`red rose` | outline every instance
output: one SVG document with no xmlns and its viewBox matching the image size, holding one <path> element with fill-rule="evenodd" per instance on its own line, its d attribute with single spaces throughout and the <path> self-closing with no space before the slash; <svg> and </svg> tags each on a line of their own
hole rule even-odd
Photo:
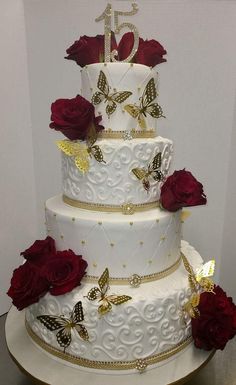
<svg viewBox="0 0 236 385">
<path fill-rule="evenodd" d="M 48 257 L 48 256 L 56 253 L 55 244 L 55 242 L 51 237 L 47 236 L 45 240 L 36 240 L 33 244 L 32 246 L 31 246 L 23 252 L 21 252 L 21 255 L 23 255 L 25 259 L 32 262 L 33 263 L 38 265 L 42 265 L 44 260 L 49 258 Z"/>
<path fill-rule="evenodd" d="M 12 299 L 15 306 L 20 310 L 32 304 L 37 302 L 47 291 L 49 287 L 47 280 L 41 276 L 40 272 L 37 267 L 29 262 L 26 262 L 18 268 L 14 270 L 13 275 L 11 281 L 11 285 L 7 293 Z"/>
<path fill-rule="evenodd" d="M 74 98 L 70 99 L 59 99 L 52 103 L 51 108 L 51 118 L 52 122 L 49 127 L 59 131 L 60 131 L 68 138 L 71 140 L 85 140 L 92 125 L 94 126 L 96 131 L 99 131 L 104 128 L 99 124 L 102 118 L 101 116 L 95 118 L 95 110 L 93 105 L 83 97 L 79 95 Z"/>
<path fill-rule="evenodd" d="M 81 67 L 94 63 L 105 62 L 104 53 L 104 35 L 98 35 L 95 37 L 82 36 L 79 40 L 74 42 L 74 44 L 70 47 L 66 51 L 68 55 L 65 59 L 73 60 Z M 112 31 L 111 44 L 111 50 L 117 49 L 117 46 L 114 33 Z"/>
<path fill-rule="evenodd" d="M 71 291 L 75 287 L 80 285 L 81 280 L 85 274 L 85 271 L 87 267 L 87 261 L 83 260 L 81 255 L 76 255 L 71 249 L 66 251 L 57 252 L 55 256 L 49 260 L 43 269 L 42 273 L 45 277 L 49 283 L 50 287 L 50 293 L 53 295 L 61 295 Z"/>
<path fill-rule="evenodd" d="M 155 40 L 144 40 L 141 38 L 139 38 L 139 44 L 138 49 L 131 62 L 145 65 L 150 67 L 154 67 L 156 65 L 166 61 L 167 60 L 162 57 L 167 53 L 160 43 Z M 134 42 L 134 36 L 132 32 L 127 32 L 129 33 L 124 34 L 119 44 L 118 48 L 119 60 L 123 60 L 127 58 L 131 52 Z"/>
<path fill-rule="evenodd" d="M 218 286 L 214 286 L 214 290 L 215 294 L 208 292 L 201 293 L 199 307 L 200 316 L 191 320 L 192 324 L 192 333 L 194 341 L 196 347 L 201 348 L 206 350 L 217 349 L 223 350 L 227 342 L 236 335 L 236 307 L 232 301 L 232 297 L 227 297 L 226 293 Z"/>
<path fill-rule="evenodd" d="M 175 171 L 171 176 L 169 176 L 162 186 L 161 189 L 160 202 L 162 207 L 167 210 L 173 212 L 183 207 L 192 206 L 203 205 L 207 203 L 206 197 L 204 193 L 202 184 L 195 179 L 193 175 L 189 172 L 184 170 Z"/>
</svg>

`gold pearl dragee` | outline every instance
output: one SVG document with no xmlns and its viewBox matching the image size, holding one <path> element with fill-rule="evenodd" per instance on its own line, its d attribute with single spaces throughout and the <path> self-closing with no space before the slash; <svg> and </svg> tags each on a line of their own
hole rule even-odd
<svg viewBox="0 0 236 385">
<path fill-rule="evenodd" d="M 97 263 L 93 263 L 93 267 L 96 268 L 97 267 Z"/>
<path fill-rule="evenodd" d="M 133 204 L 132 203 L 129 203 L 122 205 L 122 213 L 126 215 L 130 215 L 134 214 L 135 210 L 135 208 Z"/>
<path fill-rule="evenodd" d="M 84 245 L 86 243 L 85 240 L 81 240 L 81 244 Z"/>
<path fill-rule="evenodd" d="M 72 221 L 74 222 L 75 221 L 75 217 L 72 217 Z"/>
<path fill-rule="evenodd" d="M 160 237 L 161 242 L 162 241 L 165 241 L 166 239 L 166 237 L 164 235 Z"/>
<path fill-rule="evenodd" d="M 59 237 L 62 239 L 64 239 L 64 236 L 62 235 Z"/>
<path fill-rule="evenodd" d="M 142 241 L 139 242 L 141 246 L 142 245 L 145 243 Z"/>
<path fill-rule="evenodd" d="M 111 247 L 114 247 L 115 245 L 112 241 L 110 244 Z"/>
</svg>

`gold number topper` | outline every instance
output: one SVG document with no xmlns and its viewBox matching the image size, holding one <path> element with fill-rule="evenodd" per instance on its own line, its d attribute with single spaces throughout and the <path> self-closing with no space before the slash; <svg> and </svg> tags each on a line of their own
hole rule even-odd
<svg viewBox="0 0 236 385">
<path fill-rule="evenodd" d="M 143 168 L 136 168 L 132 169 L 133 174 L 140 180 L 142 180 L 143 186 L 146 191 L 150 191 L 150 183 L 149 178 L 152 177 L 155 181 L 159 181 L 163 180 L 163 174 L 159 169 L 161 166 L 161 152 L 159 152 L 154 158 L 151 163 L 152 164 L 149 164 L 147 169 Z"/>
<path fill-rule="evenodd" d="M 60 150 L 64 152 L 68 156 L 73 156 L 76 167 L 83 173 L 88 172 L 89 168 L 89 158 L 94 157 L 96 161 L 105 163 L 102 152 L 99 146 L 94 144 L 97 138 L 97 134 L 92 131 L 87 139 L 87 145 L 80 142 L 74 142 L 69 140 L 65 140 L 57 141 L 57 145 Z"/>
<path fill-rule="evenodd" d="M 109 116 L 114 113 L 117 107 L 117 103 L 123 103 L 131 94 L 132 96 L 132 92 L 128 91 L 121 91 L 113 93 L 110 93 L 110 87 L 107 80 L 106 76 L 103 71 L 100 71 L 97 86 L 100 91 L 95 92 L 93 96 L 92 97 L 92 104 L 97 105 L 104 101 L 107 103 L 106 110 L 107 115 Z"/>
<path fill-rule="evenodd" d="M 135 104 L 129 104 L 124 107 L 124 111 L 125 109 L 133 118 L 138 119 L 139 126 L 143 129 L 147 129 L 146 121 L 145 119 L 147 115 L 148 114 L 154 118 L 157 118 L 164 117 L 162 109 L 158 103 L 152 103 L 156 98 L 157 96 L 157 92 L 154 80 L 154 78 L 151 78 L 147 84 L 145 88 L 142 96 L 140 99 L 140 105 L 138 106 Z"/>
<path fill-rule="evenodd" d="M 114 305 L 119 305 L 124 303 L 131 299 L 132 299 L 132 297 L 125 295 L 107 295 L 107 292 L 109 288 L 109 270 L 106 268 L 104 272 L 102 274 L 98 281 L 98 286 L 100 287 L 93 287 L 88 293 L 87 298 L 91 301 L 98 299 L 101 304 L 98 308 L 98 314 L 103 315 L 111 311 L 112 307 L 112 303 Z"/>
<path fill-rule="evenodd" d="M 83 340 L 88 341 L 89 337 L 87 330 L 81 323 L 84 319 L 83 309 L 81 300 L 75 305 L 69 319 L 64 316 L 58 316 L 46 315 L 38 316 L 37 318 L 48 330 L 53 331 L 58 331 L 56 335 L 57 341 L 60 346 L 65 350 L 70 344 L 72 339 L 71 334 L 72 329 L 75 329 L 79 335 Z"/>
</svg>

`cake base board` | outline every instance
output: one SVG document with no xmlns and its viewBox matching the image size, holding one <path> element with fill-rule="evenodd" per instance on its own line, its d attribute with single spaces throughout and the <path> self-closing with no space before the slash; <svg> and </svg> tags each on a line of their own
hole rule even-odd
<svg viewBox="0 0 236 385">
<path fill-rule="evenodd" d="M 7 316 L 5 328 L 7 345 L 11 357 L 20 369 L 36 383 L 50 385 L 78 385 L 86 383 L 90 385 L 120 385 L 121 380 L 123 385 L 143 385 L 143 383 L 150 385 L 166 385 L 183 384 L 198 372 L 201 368 L 207 364 L 214 354 L 214 351 L 208 352 L 196 349 L 192 343 L 179 353 L 162 363 L 157 367 L 140 374 L 139 373 L 112 375 L 114 374 L 102 374 L 81 370 L 80 367 L 68 366 L 64 362 L 57 360 L 37 347 L 32 341 L 27 333 L 25 326 L 25 311 L 20 312 L 13 306 Z"/>
</svg>

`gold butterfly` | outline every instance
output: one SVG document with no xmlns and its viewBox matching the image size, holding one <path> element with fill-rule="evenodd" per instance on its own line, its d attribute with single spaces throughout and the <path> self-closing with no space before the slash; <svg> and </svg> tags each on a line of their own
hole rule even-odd
<svg viewBox="0 0 236 385">
<path fill-rule="evenodd" d="M 72 339 L 71 334 L 72 329 L 75 329 L 79 335 L 83 340 L 88 341 L 89 337 L 87 330 L 81 323 L 84 319 L 83 310 L 81 300 L 75 305 L 71 314 L 69 318 L 66 318 L 64 315 L 62 316 L 42 315 L 37 317 L 37 318 L 48 330 L 53 331 L 58 331 L 56 335 L 57 341 L 60 346 L 65 350 L 70 344 Z"/>
<path fill-rule="evenodd" d="M 97 86 L 100 91 L 95 92 L 93 96 L 92 97 L 92 104 L 97 105 L 104 101 L 107 103 L 106 110 L 107 115 L 109 116 L 114 113 L 117 107 L 117 103 L 123 103 L 131 94 L 132 96 L 132 92 L 128 91 L 122 91 L 118 92 L 110 93 L 110 87 L 107 80 L 106 76 L 103 71 L 100 71 Z"/>
<path fill-rule="evenodd" d="M 93 287 L 88 293 L 87 298 L 91 301 L 98 299 L 101 304 L 98 308 L 98 314 L 103 315 L 107 313 L 112 310 L 112 305 L 119 305 L 124 303 L 131 299 L 132 299 L 132 297 L 125 295 L 107 295 L 107 292 L 109 288 L 109 272 L 107 268 L 104 271 L 98 281 L 98 286 L 100 287 Z"/>
<path fill-rule="evenodd" d="M 133 118 L 138 119 L 139 126 L 143 129 L 147 128 L 145 117 L 146 118 L 147 114 L 151 115 L 153 118 L 157 118 L 164 117 L 162 109 L 158 103 L 151 103 L 156 99 L 157 95 L 157 92 L 154 80 L 154 78 L 151 78 L 147 84 L 145 88 L 142 96 L 140 99 L 140 105 L 138 106 L 135 104 L 129 104 L 124 107 L 124 111 L 125 109 Z"/>
<path fill-rule="evenodd" d="M 101 163 L 101 162 L 105 163 L 102 152 L 99 146 L 94 144 L 97 138 L 95 136 L 87 138 L 87 145 L 83 143 L 79 142 L 74 142 L 69 140 L 65 140 L 57 141 L 57 145 L 60 150 L 64 152 L 68 156 L 73 156 L 76 167 L 83 173 L 88 172 L 89 168 L 89 158 L 94 157 L 97 161 Z"/>
<path fill-rule="evenodd" d="M 154 158 L 151 163 L 152 164 L 149 164 L 147 169 L 143 168 L 136 168 L 132 169 L 133 174 L 140 180 L 142 180 L 143 186 L 146 191 L 149 191 L 150 187 L 150 183 L 149 178 L 152 177 L 155 181 L 159 181 L 163 180 L 163 174 L 159 169 L 161 166 L 161 152 L 159 152 Z"/>
</svg>

